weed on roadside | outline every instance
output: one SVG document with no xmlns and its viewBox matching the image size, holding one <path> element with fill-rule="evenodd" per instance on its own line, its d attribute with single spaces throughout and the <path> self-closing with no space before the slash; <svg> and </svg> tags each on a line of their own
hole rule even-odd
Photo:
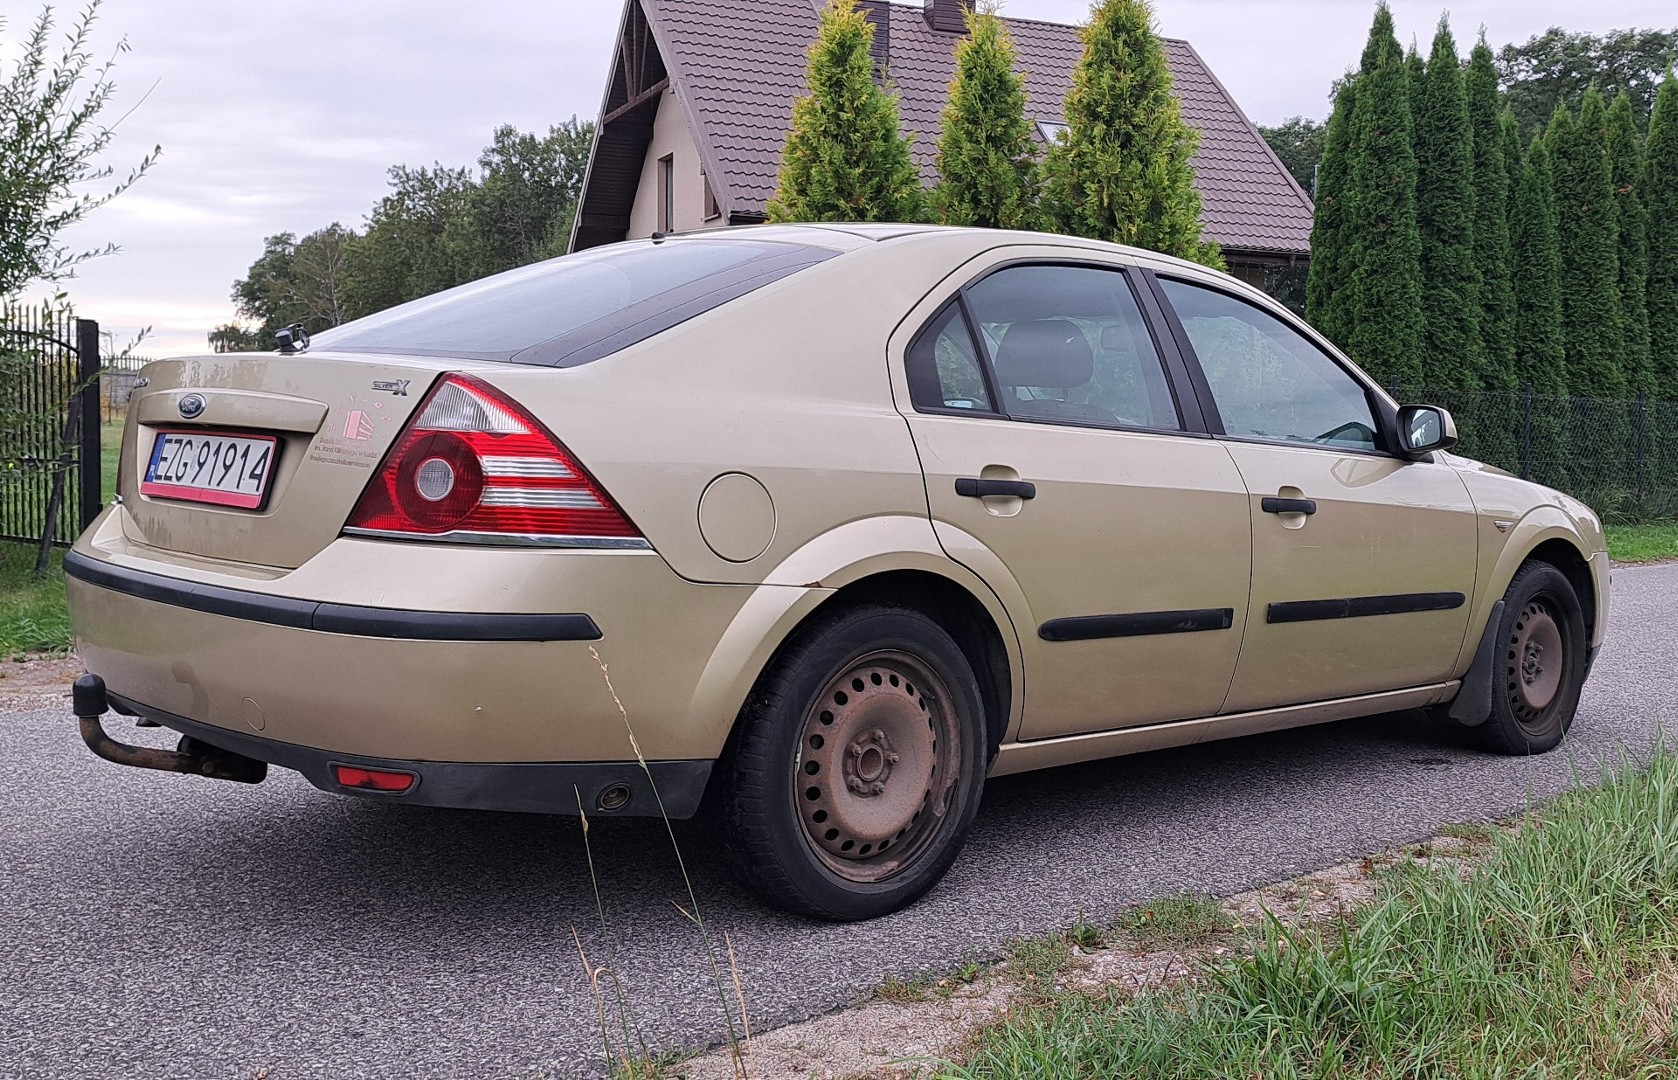
<svg viewBox="0 0 1678 1080">
<path fill-rule="evenodd" d="M 1224 911 L 1219 901 L 1209 897 L 1185 893 L 1152 901 L 1129 909 L 1118 920 L 1119 927 L 1134 938 L 1139 946 L 1150 951 L 1201 947 L 1237 929 L 1234 919 Z"/>
</svg>

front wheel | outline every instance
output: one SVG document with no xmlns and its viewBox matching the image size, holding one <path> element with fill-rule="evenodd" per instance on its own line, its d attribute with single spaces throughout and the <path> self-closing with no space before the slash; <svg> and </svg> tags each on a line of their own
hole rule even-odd
<svg viewBox="0 0 1678 1080">
<path fill-rule="evenodd" d="M 941 627 L 912 608 L 878 605 L 848 609 L 821 618 L 798 637 L 763 677 L 741 715 L 739 738 L 724 771 L 725 844 L 737 876 L 764 901 L 789 911 L 837 921 L 868 919 L 908 905 L 940 880 L 959 852 L 979 802 L 986 762 L 985 716 L 977 680 L 961 649 Z"/>
<path fill-rule="evenodd" d="M 1586 673 L 1588 643 L 1581 604 L 1571 582 L 1557 567 L 1534 561 L 1519 568 L 1509 587 L 1497 632 L 1498 645 L 1493 672 L 1492 713 L 1485 723 L 1471 730 L 1485 748 L 1502 754 L 1525 755 L 1547 752 L 1560 744 L 1574 718 Z"/>
</svg>

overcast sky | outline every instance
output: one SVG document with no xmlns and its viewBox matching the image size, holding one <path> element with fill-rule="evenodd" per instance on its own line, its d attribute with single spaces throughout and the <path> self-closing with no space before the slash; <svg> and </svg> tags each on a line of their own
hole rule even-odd
<svg viewBox="0 0 1678 1080">
<path fill-rule="evenodd" d="M 123 166 L 160 143 L 164 156 L 151 174 L 69 237 L 79 245 L 120 244 L 122 253 L 87 265 L 68 288 L 80 314 L 98 319 L 121 340 L 150 324 L 153 336 L 138 350 L 149 357 L 203 351 L 207 330 L 234 317 L 228 289 L 260 252 L 264 236 L 290 230 L 300 235 L 335 221 L 357 228 L 385 188 L 385 171 L 391 164 L 471 164 L 498 123 L 536 131 L 574 115 L 596 116 L 622 6 L 619 0 L 322 0 L 106 0 L 99 29 L 102 53 L 125 35 L 132 50 L 118 60 L 115 116 L 140 103 L 122 124 L 111 162 Z M 1270 124 L 1296 114 L 1323 117 L 1329 83 L 1360 55 L 1374 0 L 1154 0 L 1161 32 L 1191 41 L 1255 123 Z M 1483 24 L 1493 45 L 1528 38 L 1554 24 L 1585 31 L 1675 24 L 1673 0 L 1458 0 L 1449 11 L 1464 52 Z M 1442 10 L 1437 0 L 1393 0 L 1401 39 L 1429 41 Z M 1005 0 L 1004 15 L 1077 22 L 1088 12 L 1089 0 Z M 7 2 L 5 40 L 15 41 L 36 4 Z M 59 0 L 60 16 L 71 14 L 77 0 Z"/>
</svg>

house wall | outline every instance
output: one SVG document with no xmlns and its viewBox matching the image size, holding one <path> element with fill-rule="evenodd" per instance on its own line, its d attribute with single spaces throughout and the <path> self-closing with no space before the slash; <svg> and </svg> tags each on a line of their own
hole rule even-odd
<svg viewBox="0 0 1678 1080">
<path fill-rule="evenodd" d="M 659 163 L 666 155 L 673 156 L 674 210 L 673 232 L 686 232 L 722 226 L 726 219 L 721 216 L 705 220 L 705 182 L 698 153 L 673 87 L 661 96 L 654 122 L 652 140 L 648 148 L 630 217 L 628 239 L 648 238 L 658 228 L 659 200 Z"/>
</svg>

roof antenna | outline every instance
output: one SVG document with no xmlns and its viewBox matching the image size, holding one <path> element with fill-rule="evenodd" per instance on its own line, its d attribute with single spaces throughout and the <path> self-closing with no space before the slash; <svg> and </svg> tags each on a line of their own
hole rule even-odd
<svg viewBox="0 0 1678 1080">
<path fill-rule="evenodd" d="M 301 321 L 276 331 L 275 336 L 278 352 L 283 355 L 292 355 L 306 351 L 310 343 L 310 338 Z"/>
<path fill-rule="evenodd" d="M 662 231 L 655 231 L 650 235 L 650 240 L 656 244 L 661 243 L 666 239 L 668 234 Z"/>
</svg>

